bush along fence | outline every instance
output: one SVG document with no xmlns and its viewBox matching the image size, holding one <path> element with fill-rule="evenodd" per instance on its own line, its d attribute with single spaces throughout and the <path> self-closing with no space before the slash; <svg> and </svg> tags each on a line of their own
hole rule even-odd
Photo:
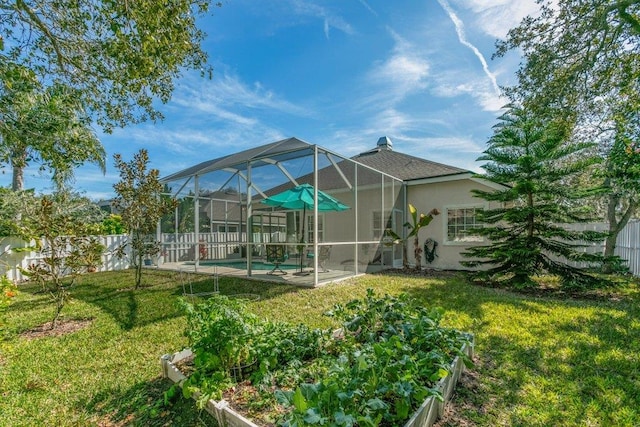
<svg viewBox="0 0 640 427">
<path fill-rule="evenodd" d="M 26 280 L 20 269 L 25 269 L 31 264 L 41 259 L 42 256 L 40 252 L 24 250 L 26 248 L 35 246 L 35 242 L 26 242 L 16 237 L 11 236 L 0 239 L 0 275 L 6 275 L 8 279 L 14 282 L 20 282 Z M 116 255 L 116 249 L 125 242 L 128 236 L 126 234 L 118 235 L 96 236 L 96 238 L 105 248 L 101 256 L 101 263 L 95 267 L 95 271 L 109 271 L 120 270 L 129 268 L 130 262 L 130 256 L 128 245 L 125 250 L 125 256 L 121 258 Z"/>
</svg>

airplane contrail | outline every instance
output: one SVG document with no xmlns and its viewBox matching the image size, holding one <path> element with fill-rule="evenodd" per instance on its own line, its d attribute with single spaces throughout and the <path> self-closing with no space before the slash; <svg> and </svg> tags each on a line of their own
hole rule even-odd
<svg viewBox="0 0 640 427">
<path fill-rule="evenodd" d="M 479 59 L 485 73 L 490 80 L 497 96 L 501 96 L 501 92 L 495 76 L 489 69 L 487 62 L 481 52 L 471 43 L 467 40 L 464 29 L 464 24 L 455 13 L 446 0 L 438 0 L 439 3 L 446 12 L 454 24 L 460 43 L 472 50 L 477 58 Z"/>
</svg>

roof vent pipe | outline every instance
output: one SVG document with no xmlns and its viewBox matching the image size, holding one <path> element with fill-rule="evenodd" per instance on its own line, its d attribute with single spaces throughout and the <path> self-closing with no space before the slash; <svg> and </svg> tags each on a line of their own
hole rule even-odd
<svg viewBox="0 0 640 427">
<path fill-rule="evenodd" d="M 377 147 L 380 149 L 385 149 L 391 151 L 392 151 L 393 147 L 393 144 L 390 138 L 386 136 L 385 136 L 378 138 Z"/>
</svg>

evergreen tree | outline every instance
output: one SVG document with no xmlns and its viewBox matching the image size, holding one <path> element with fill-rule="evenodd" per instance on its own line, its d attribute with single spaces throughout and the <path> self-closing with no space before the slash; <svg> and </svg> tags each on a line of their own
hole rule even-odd
<svg viewBox="0 0 640 427">
<path fill-rule="evenodd" d="M 462 262 L 467 267 L 490 266 L 476 274 L 480 277 L 504 281 L 517 288 L 529 288 L 538 286 L 531 276 L 546 273 L 560 275 L 563 288 L 596 286 L 597 281 L 583 270 L 569 265 L 569 262 L 597 263 L 602 261 L 600 255 L 580 252 L 581 242 L 589 242 L 603 240 L 603 234 L 590 231 L 570 231 L 557 224 L 584 221 L 588 219 L 580 208 L 580 200 L 588 195 L 588 190 L 581 190 L 561 184 L 562 181 L 597 162 L 597 158 L 588 155 L 591 144 L 566 141 L 572 126 L 567 121 L 545 122 L 518 106 L 511 105 L 494 128 L 494 134 L 489 141 L 489 147 L 479 159 L 488 162 L 483 167 L 487 173 L 481 177 L 499 184 L 506 185 L 505 189 L 493 192 L 474 190 L 474 195 L 501 207 L 486 209 L 480 213 L 480 219 L 486 225 L 471 232 L 488 238 L 490 244 L 469 248 L 463 255 L 476 259 Z"/>
</svg>

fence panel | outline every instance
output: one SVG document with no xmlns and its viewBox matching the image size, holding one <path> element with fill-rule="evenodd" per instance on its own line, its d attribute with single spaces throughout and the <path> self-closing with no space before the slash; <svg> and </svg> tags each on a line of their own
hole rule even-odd
<svg viewBox="0 0 640 427">
<path fill-rule="evenodd" d="M 246 232 L 213 232 L 209 233 L 200 233 L 196 243 L 195 233 L 163 233 L 161 237 L 162 247 L 161 262 L 175 262 L 194 261 L 196 246 L 199 253 L 199 259 L 223 259 L 246 256 L 247 237 Z M 274 242 L 284 242 L 286 238 L 285 232 L 276 232 L 272 233 L 253 233 L 254 256 L 262 256 L 262 244 Z"/>
<path fill-rule="evenodd" d="M 618 235 L 614 254 L 627 261 L 627 265 L 631 273 L 636 277 L 640 277 L 640 220 L 631 220 L 621 231 Z M 582 231 L 588 230 L 599 231 L 608 231 L 608 223 L 574 223 L 572 224 L 564 224 L 564 226 L 571 230 Z M 605 242 L 590 243 L 585 247 L 580 250 L 591 253 L 603 253 L 605 248 Z"/>
<path fill-rule="evenodd" d="M 4 274 L 11 280 L 15 282 L 20 282 L 26 280 L 20 269 L 26 269 L 31 264 L 43 258 L 39 252 L 31 251 L 19 252 L 15 250 L 18 248 L 26 248 L 30 246 L 36 246 L 34 241 L 28 243 L 16 237 L 11 236 L 0 239 L 0 274 Z M 105 245 L 105 250 L 102 255 L 103 264 L 98 269 L 98 271 L 112 271 L 125 269 L 129 267 L 130 253 L 128 248 L 126 248 L 124 257 L 120 258 L 116 256 L 116 249 L 125 242 L 128 236 L 126 235 L 108 235 L 106 236 L 97 236 L 101 244 Z M 44 240 L 41 244 L 45 245 Z"/>
</svg>

